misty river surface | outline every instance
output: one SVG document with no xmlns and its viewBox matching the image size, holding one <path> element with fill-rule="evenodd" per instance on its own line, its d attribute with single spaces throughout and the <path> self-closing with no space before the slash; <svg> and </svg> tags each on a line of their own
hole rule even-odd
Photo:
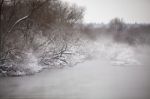
<svg viewBox="0 0 150 99">
<path fill-rule="evenodd" d="M 142 63 L 146 65 L 137 65 L 119 66 L 111 65 L 111 64 L 108 60 L 103 58 L 104 57 L 101 57 L 81 63 L 71 68 L 67 68 L 54 70 L 46 70 L 42 72 L 32 76 L 16 77 L 1 77 L 0 80 L 0 99 L 150 99 L 150 66 L 144 62 Z"/>
</svg>

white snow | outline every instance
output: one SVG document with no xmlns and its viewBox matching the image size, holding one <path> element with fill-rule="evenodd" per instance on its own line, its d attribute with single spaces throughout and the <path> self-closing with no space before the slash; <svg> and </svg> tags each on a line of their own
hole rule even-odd
<svg viewBox="0 0 150 99">
<path fill-rule="evenodd" d="M 27 55 L 25 64 L 23 64 L 23 68 L 28 70 L 32 73 L 38 72 L 43 68 L 38 64 L 38 60 L 37 57 L 33 54 L 33 50 L 28 50 L 30 51 L 26 52 L 26 56 Z"/>
</svg>

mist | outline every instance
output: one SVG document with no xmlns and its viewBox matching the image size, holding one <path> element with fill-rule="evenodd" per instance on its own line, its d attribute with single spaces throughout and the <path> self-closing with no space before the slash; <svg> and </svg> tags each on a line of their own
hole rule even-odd
<svg viewBox="0 0 150 99">
<path fill-rule="evenodd" d="M 142 0 L 137 1 L 133 0 L 132 1 L 108 0 L 104 1 L 100 0 L 87 1 L 51 0 L 0 0 L 0 79 L 0 98 L 3 99 L 150 99 L 149 90 L 150 92 L 150 60 L 150 28 L 148 8 L 149 1 L 145 0 L 141 1 Z"/>
</svg>

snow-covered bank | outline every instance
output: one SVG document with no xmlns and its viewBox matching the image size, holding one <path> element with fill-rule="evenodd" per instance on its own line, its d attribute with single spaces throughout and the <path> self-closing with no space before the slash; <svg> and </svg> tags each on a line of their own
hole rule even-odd
<svg viewBox="0 0 150 99">
<path fill-rule="evenodd" d="M 52 49 L 51 47 L 54 46 L 55 49 L 57 45 L 49 45 L 43 48 L 47 49 L 45 50 L 40 50 L 40 52 L 35 52 L 32 50 L 30 50 L 25 53 L 24 53 L 26 57 L 25 58 L 23 64 L 17 64 L 20 66 L 16 67 L 7 67 L 10 68 L 15 68 L 15 71 L 14 69 L 6 71 L 0 71 L 4 74 L 2 75 L 13 76 L 17 76 L 34 74 L 43 70 L 44 69 L 59 69 L 64 67 L 67 66 L 71 67 L 77 65 L 77 64 L 82 62 L 87 61 L 87 59 L 101 58 L 106 59 L 111 62 L 111 65 L 116 66 L 136 65 L 137 66 L 142 65 L 144 64 L 140 61 L 143 59 L 147 60 L 148 63 L 149 56 L 147 55 L 150 55 L 150 50 L 149 52 L 150 47 L 146 45 L 142 45 L 132 46 L 128 44 L 124 43 L 119 43 L 115 41 L 110 37 L 104 37 L 102 36 L 96 40 L 92 40 L 84 39 L 83 38 L 78 40 L 78 42 L 72 42 L 68 44 L 68 48 L 65 52 L 70 54 L 65 54 L 60 57 L 60 59 L 53 59 L 53 53 L 47 53 L 45 54 L 46 58 L 45 61 L 49 63 L 47 65 L 43 64 L 43 60 L 41 63 L 39 56 L 48 51 Z M 59 47 L 58 50 L 59 52 Z"/>
<path fill-rule="evenodd" d="M 29 75 L 34 74 L 41 71 L 45 69 L 61 69 L 66 66 L 70 66 L 70 67 L 82 62 L 89 56 L 92 54 L 89 49 L 87 45 L 91 43 L 93 43 L 86 40 L 82 40 L 82 39 L 74 43 L 73 39 L 67 46 L 67 49 L 62 49 L 61 48 L 61 43 L 58 44 L 60 45 L 55 44 L 51 44 L 44 46 L 43 46 L 42 50 L 40 50 L 37 52 L 35 52 L 31 49 L 28 50 L 23 53 L 23 56 L 15 56 L 16 59 L 22 61 L 20 62 L 15 61 L 9 62 L 5 63 L 7 64 L 2 65 L 0 69 L 0 74 L 1 72 L 2 76 L 18 76 Z M 48 39 L 42 38 L 45 40 L 43 41 L 40 40 L 40 43 Z M 64 50 L 64 52 L 60 52 L 63 51 Z M 37 41 L 40 39 L 36 40 Z M 45 61 L 44 59 L 45 57 Z M 53 51 L 54 50 L 56 51 Z M 63 54 L 64 53 L 66 54 Z"/>
</svg>

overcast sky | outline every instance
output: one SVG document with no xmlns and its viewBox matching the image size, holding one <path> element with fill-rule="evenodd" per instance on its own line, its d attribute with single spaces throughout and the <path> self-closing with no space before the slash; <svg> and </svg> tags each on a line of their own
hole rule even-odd
<svg viewBox="0 0 150 99">
<path fill-rule="evenodd" d="M 67 1 L 78 4 L 78 5 L 83 6 L 86 8 L 85 16 L 84 21 L 85 22 L 94 22 L 99 23 L 103 22 L 106 23 L 113 18 L 117 17 L 119 18 L 123 18 L 124 21 L 129 22 L 148 23 L 150 23 L 150 0 L 64 0 L 62 1 Z"/>
</svg>

